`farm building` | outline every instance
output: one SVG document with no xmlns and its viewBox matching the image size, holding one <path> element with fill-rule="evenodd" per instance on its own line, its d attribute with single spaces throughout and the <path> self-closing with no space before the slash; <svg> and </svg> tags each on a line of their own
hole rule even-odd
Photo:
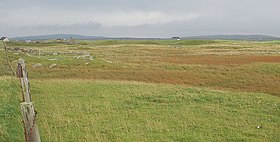
<svg viewBox="0 0 280 142">
<path fill-rule="evenodd" d="M 0 41 L 5 41 L 6 42 L 10 40 L 6 37 L 1 37 Z"/>
<path fill-rule="evenodd" d="M 181 38 L 179 37 L 172 37 L 172 39 L 177 40 L 181 40 Z"/>
</svg>

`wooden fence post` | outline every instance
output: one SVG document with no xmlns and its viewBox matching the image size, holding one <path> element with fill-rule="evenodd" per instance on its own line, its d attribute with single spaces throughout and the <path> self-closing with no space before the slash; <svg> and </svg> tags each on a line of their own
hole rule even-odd
<svg viewBox="0 0 280 142">
<path fill-rule="evenodd" d="M 21 85 L 24 92 L 23 93 L 23 102 L 31 102 L 31 98 L 30 93 L 29 83 L 28 79 L 27 72 L 24 60 L 23 59 L 19 59 L 18 68 L 18 72 L 17 74 L 21 82 Z"/>
<path fill-rule="evenodd" d="M 36 114 L 33 103 L 32 101 L 31 103 L 30 87 L 28 79 L 26 67 L 23 59 L 20 59 L 18 65 L 17 75 L 20 80 L 22 88 L 23 102 L 20 104 L 23 121 L 24 125 L 25 139 L 26 142 L 41 142 L 38 129 L 36 123 Z"/>
<path fill-rule="evenodd" d="M 39 142 L 41 141 L 40 138 L 38 129 L 36 123 L 36 115 L 33 104 L 32 102 L 26 103 L 28 102 L 24 102 L 20 104 L 21 108 L 21 110 L 23 118 L 25 133 L 25 138 L 26 142 Z"/>
</svg>

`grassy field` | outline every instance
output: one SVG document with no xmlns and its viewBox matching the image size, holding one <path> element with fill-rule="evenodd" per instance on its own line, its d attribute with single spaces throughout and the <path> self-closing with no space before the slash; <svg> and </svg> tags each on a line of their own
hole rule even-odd
<svg viewBox="0 0 280 142">
<path fill-rule="evenodd" d="M 178 41 L 135 41 L 115 40 L 105 41 L 79 41 L 75 44 L 68 44 L 56 41 L 42 41 L 38 43 L 29 43 L 11 42 L 7 43 L 8 49 L 8 54 L 14 69 L 18 58 L 24 58 L 27 64 L 31 85 L 31 92 L 38 114 L 38 123 L 41 135 L 43 141 L 280 141 L 280 135 L 277 133 L 280 129 L 280 45 L 278 41 L 270 42 L 218 41 L 190 41 L 186 40 Z M 12 77 L 7 77 L 12 73 L 5 63 L 4 56 L 1 56 L 0 96 L 1 94 L 0 123 L 0 141 L 22 141 L 24 137 L 19 111 L 20 93 L 19 81 Z"/>
<path fill-rule="evenodd" d="M 123 80 L 138 81 L 152 83 L 167 83 L 201 87 L 207 87 L 212 89 L 236 91 L 255 92 L 267 93 L 280 96 L 280 44 L 277 42 L 254 42 L 232 41 L 190 41 L 186 40 L 178 41 L 172 41 L 166 40 L 160 41 L 127 41 L 119 40 L 106 41 L 78 41 L 77 44 L 71 45 L 55 41 L 48 41 L 37 43 L 31 43 L 9 42 L 8 46 L 11 50 L 10 59 L 16 64 L 19 57 L 24 58 L 27 62 L 31 79 L 62 79 L 66 78 L 77 79 L 90 79 Z M 38 63 L 42 64 L 42 67 L 34 68 L 32 66 Z M 49 68 L 51 64 L 56 64 L 56 68 Z"/>
</svg>

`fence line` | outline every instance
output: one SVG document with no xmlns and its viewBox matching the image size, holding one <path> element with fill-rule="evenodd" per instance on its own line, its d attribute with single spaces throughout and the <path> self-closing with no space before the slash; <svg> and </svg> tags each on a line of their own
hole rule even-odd
<svg viewBox="0 0 280 142">
<path fill-rule="evenodd" d="M 11 63 L 10 59 L 8 55 L 7 47 L 5 43 L 3 43 L 4 49 L 4 57 L 6 62 L 10 69 L 13 73 L 11 74 L 16 75 L 15 71 L 12 66 Z"/>
<path fill-rule="evenodd" d="M 36 116 L 37 112 L 35 110 L 34 105 L 31 98 L 30 89 L 30 84 L 28 80 L 28 74 L 26 68 L 25 62 L 23 59 L 19 59 L 19 61 L 17 67 L 17 73 L 13 68 L 10 59 L 8 55 L 8 51 L 7 47 L 5 43 L 3 43 L 4 49 L 4 59 L 6 63 L 5 65 L 8 65 L 10 70 L 13 72 L 12 74 L 18 77 L 20 81 L 22 90 L 22 103 L 20 103 L 20 108 L 22 116 L 24 127 L 25 142 L 41 142 L 38 128 L 36 124 Z"/>
<path fill-rule="evenodd" d="M 23 101 L 24 102 L 20 103 L 21 111 L 24 125 L 25 141 L 28 142 L 38 142 L 42 141 L 40 139 L 38 128 L 36 124 L 36 113 L 33 102 L 31 100 L 30 89 L 30 85 L 28 79 L 28 74 L 27 72 L 25 63 L 23 59 L 19 59 L 18 65 L 17 76 L 20 80 L 22 89 Z"/>
</svg>

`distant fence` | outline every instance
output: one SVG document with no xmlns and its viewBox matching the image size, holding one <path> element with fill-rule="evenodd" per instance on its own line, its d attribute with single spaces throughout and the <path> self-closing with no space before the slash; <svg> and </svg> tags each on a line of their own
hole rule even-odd
<svg viewBox="0 0 280 142">
<path fill-rule="evenodd" d="M 38 129 L 36 123 L 36 112 L 32 101 L 31 100 L 30 89 L 30 85 L 28 80 L 28 76 L 24 60 L 23 59 L 19 59 L 17 71 L 15 73 L 15 71 L 12 66 L 10 59 L 8 55 L 9 54 L 5 43 L 3 43 L 4 51 L 3 56 L 4 54 L 4 67 L 6 68 L 10 68 L 7 70 L 11 70 L 8 72 L 13 72 L 9 75 L 16 75 L 20 80 L 22 91 L 22 103 L 20 103 L 20 107 L 22 116 L 22 121 L 24 125 L 24 129 L 25 141 L 28 142 L 41 142 Z"/>
<path fill-rule="evenodd" d="M 22 103 L 20 103 L 20 106 L 23 120 L 24 126 L 25 141 L 28 142 L 41 142 L 38 129 L 36 123 L 36 112 L 32 100 L 31 102 L 30 88 L 30 84 L 28 80 L 28 77 L 26 68 L 25 63 L 23 59 L 19 59 L 17 71 L 17 77 L 20 79 L 22 91 Z"/>
<path fill-rule="evenodd" d="M 3 51 L 3 56 L 4 64 L 2 65 L 7 72 L 4 71 L 4 72 L 1 72 L 1 74 L 3 73 L 4 76 L 5 74 L 8 75 L 8 74 L 11 75 L 15 75 L 15 71 L 12 66 L 11 63 L 10 59 L 8 55 L 8 52 L 6 44 L 3 42 L 4 52 Z"/>
</svg>

